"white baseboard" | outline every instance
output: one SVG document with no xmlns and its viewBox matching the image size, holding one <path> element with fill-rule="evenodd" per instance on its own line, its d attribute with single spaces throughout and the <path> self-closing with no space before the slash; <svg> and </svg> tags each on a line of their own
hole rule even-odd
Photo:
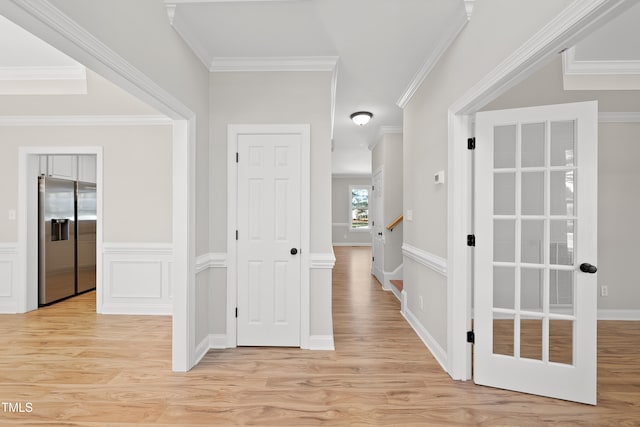
<svg viewBox="0 0 640 427">
<path fill-rule="evenodd" d="M 597 320 L 609 320 L 636 321 L 640 320 L 640 310 L 626 309 L 598 309 Z"/>
<path fill-rule="evenodd" d="M 408 308 L 406 304 L 406 294 L 403 290 L 403 301 L 401 313 L 435 358 L 445 372 L 448 372 L 447 365 L 448 367 L 448 357 L 446 352 L 429 333 L 423 326 L 415 316 Z"/>
<path fill-rule="evenodd" d="M 194 356 L 195 360 L 194 366 L 202 360 L 209 350 L 216 349 L 225 349 L 230 347 L 227 344 L 227 339 L 226 334 L 209 334 L 203 338 L 197 346 L 195 352 Z"/>
<path fill-rule="evenodd" d="M 194 366 L 198 364 L 207 353 L 209 351 L 210 347 L 210 340 L 209 335 L 206 335 L 200 342 L 196 347 L 195 351 L 194 358 L 195 361 Z"/>
<path fill-rule="evenodd" d="M 103 248 L 103 281 L 101 313 L 114 314 L 169 315 L 173 313 L 173 300 L 171 280 L 171 269 L 173 262 L 173 246 L 169 244 L 143 243 L 104 243 Z"/>
<path fill-rule="evenodd" d="M 229 348 L 227 344 L 227 338 L 226 334 L 210 334 L 209 337 L 209 348 L 212 349 L 222 349 Z"/>
<path fill-rule="evenodd" d="M 333 335 L 310 335 L 308 343 L 309 345 L 308 350 L 326 350 L 331 351 L 335 350 L 334 341 Z"/>
</svg>

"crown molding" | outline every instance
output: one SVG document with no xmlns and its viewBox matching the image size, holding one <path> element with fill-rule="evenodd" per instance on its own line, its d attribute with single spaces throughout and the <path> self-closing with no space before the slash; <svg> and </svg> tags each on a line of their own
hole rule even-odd
<svg viewBox="0 0 640 427">
<path fill-rule="evenodd" d="M 309 0 L 165 0 L 166 5 L 191 4 L 214 3 L 236 3 L 257 2 L 270 2 L 277 1 L 282 2 L 307 1 Z"/>
<path fill-rule="evenodd" d="M 336 174 L 332 174 L 332 179 L 370 179 L 372 175 L 370 173 L 368 174 L 349 174 L 340 173 Z"/>
<path fill-rule="evenodd" d="M 640 112 L 600 112 L 598 116 L 598 121 L 601 123 L 640 123 Z"/>
<path fill-rule="evenodd" d="M 218 57 L 213 59 L 209 67 L 210 72 L 232 72 L 255 71 L 329 71 L 333 72 L 336 68 L 338 57 L 334 56 L 320 56 L 316 57 Z"/>
<path fill-rule="evenodd" d="M 166 3 L 165 5 L 170 24 L 205 67 L 209 68 L 212 58 L 197 37 L 190 26 L 181 24 L 181 19 L 175 19 L 176 15 L 176 5 L 172 3 Z"/>
<path fill-rule="evenodd" d="M 563 71 L 565 75 L 640 75 L 640 60 L 576 60 L 575 46 L 563 52 Z"/>
<path fill-rule="evenodd" d="M 470 20 L 472 16 L 476 0 L 464 0 L 464 4 L 465 10 L 467 16 L 467 20 Z"/>
<path fill-rule="evenodd" d="M 169 19 L 169 23 L 173 26 L 174 22 L 177 5 L 175 2 L 165 2 L 165 9 L 167 13 Z"/>
<path fill-rule="evenodd" d="M 392 134 L 403 134 L 403 126 L 393 126 L 383 125 L 385 126 L 380 126 L 377 137 L 374 142 L 373 142 L 368 145 L 368 148 L 371 152 L 375 148 L 385 135 Z"/>
<path fill-rule="evenodd" d="M 79 64 L 68 66 L 10 66 L 0 67 L 0 80 L 7 81 L 42 80 L 86 80 L 86 68 Z"/>
<path fill-rule="evenodd" d="M 7 127 L 11 126 L 18 127 L 53 126 L 145 126 L 172 125 L 172 120 L 166 116 L 158 115 L 122 116 L 111 115 L 95 116 L 76 116 L 71 115 L 67 116 L 0 116 L 0 126 Z"/>
<path fill-rule="evenodd" d="M 460 15 L 458 21 L 448 27 L 449 31 L 443 33 L 443 34 L 430 55 L 414 76 L 399 99 L 395 103 L 401 108 L 405 108 L 409 102 L 434 68 L 446 51 L 469 21 L 468 15 Z"/>
<path fill-rule="evenodd" d="M 117 84 L 168 115 L 177 119 L 190 119 L 195 118 L 195 113 L 174 96 L 156 83 L 72 19 L 48 1 L 44 0 L 22 0 L 7 2 L 13 12 L 22 16 L 27 16 L 37 22 L 37 26 L 47 33 L 57 37 L 62 37 L 69 49 L 90 58 L 89 63 L 85 62 L 86 66 L 96 71 L 107 70 L 117 76 Z"/>
<path fill-rule="evenodd" d="M 626 8 L 630 7 L 631 3 L 620 0 L 586 0 L 574 2 L 562 11 L 507 58 L 499 64 L 481 80 L 450 106 L 450 112 L 454 114 L 466 114 L 477 110 L 527 77 L 533 69 L 534 65 L 547 58 L 550 53 L 562 51 L 565 46 L 574 44 L 579 38 L 600 22 Z"/>
</svg>

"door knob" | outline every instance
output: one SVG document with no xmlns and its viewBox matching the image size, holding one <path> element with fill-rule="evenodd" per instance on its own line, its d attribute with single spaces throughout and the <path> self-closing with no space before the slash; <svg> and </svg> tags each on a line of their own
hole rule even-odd
<svg viewBox="0 0 640 427">
<path fill-rule="evenodd" d="M 585 273 L 588 273 L 593 274 L 597 272 L 597 267 L 588 263 L 584 263 L 580 265 L 580 270 Z"/>
<path fill-rule="evenodd" d="M 296 255 L 298 253 L 298 249 L 296 248 L 291 248 L 290 252 L 292 256 L 293 255 Z"/>
</svg>

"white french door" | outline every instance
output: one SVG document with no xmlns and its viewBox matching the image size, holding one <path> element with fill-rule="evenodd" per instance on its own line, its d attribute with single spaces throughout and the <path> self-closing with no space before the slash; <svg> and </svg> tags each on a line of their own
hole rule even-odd
<svg viewBox="0 0 640 427">
<path fill-rule="evenodd" d="M 237 181 L 238 185 L 237 204 L 237 346 L 300 346 L 301 296 L 301 170 L 300 164 L 301 138 L 299 134 L 240 134 L 237 139 L 238 149 Z"/>
<path fill-rule="evenodd" d="M 596 404 L 596 345 L 597 283 L 594 266 L 597 260 L 597 102 L 588 102 L 476 113 L 476 231 L 474 313 L 475 344 L 474 355 L 474 381 L 478 384 L 591 404 Z"/>
</svg>

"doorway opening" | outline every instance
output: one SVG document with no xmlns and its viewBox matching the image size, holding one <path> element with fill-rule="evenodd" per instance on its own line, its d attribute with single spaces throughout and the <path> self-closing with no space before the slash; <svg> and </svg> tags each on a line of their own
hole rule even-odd
<svg viewBox="0 0 640 427">
<path fill-rule="evenodd" d="M 26 237 L 26 258 L 25 279 L 26 285 L 18 304 L 24 312 L 38 309 L 38 252 L 39 248 L 38 229 L 38 197 L 39 189 L 36 184 L 42 173 L 41 160 L 44 156 L 90 156 L 95 159 L 96 171 L 95 175 L 96 201 L 95 209 L 96 215 L 95 250 L 96 261 L 95 265 L 96 305 L 97 312 L 101 312 L 102 304 L 101 296 L 102 286 L 102 252 L 103 190 L 102 173 L 103 151 L 101 147 L 21 147 L 19 151 L 19 197 L 18 204 L 20 212 L 25 212 L 25 215 L 21 215 L 18 224 L 20 234 Z"/>
</svg>

